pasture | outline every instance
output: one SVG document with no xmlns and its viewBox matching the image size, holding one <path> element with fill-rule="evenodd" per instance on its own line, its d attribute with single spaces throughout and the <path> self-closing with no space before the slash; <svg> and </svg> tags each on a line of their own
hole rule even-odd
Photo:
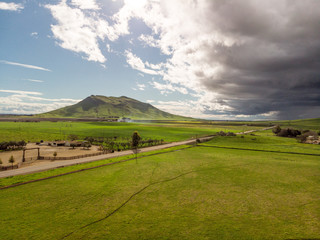
<svg viewBox="0 0 320 240">
<path fill-rule="evenodd" d="M 217 125 L 213 125 L 205 122 L 196 124 L 191 122 L 179 123 L 133 123 L 101 122 L 0 122 L 0 142 L 13 140 L 14 141 L 24 140 L 26 141 L 37 142 L 41 140 L 66 140 L 70 134 L 75 134 L 81 139 L 89 136 L 94 137 L 102 137 L 106 138 L 111 137 L 118 137 L 125 138 L 130 137 L 134 131 L 138 131 L 143 138 L 162 139 L 167 142 L 186 140 L 186 139 L 213 134 L 219 131 L 229 131 L 236 132 L 241 131 L 245 128 L 241 126 Z M 259 129 L 259 127 L 254 127 L 254 129 Z"/>
<path fill-rule="evenodd" d="M 2 238 L 7 239 L 303 239 L 320 238 L 320 190 L 319 186 L 320 164 L 319 157 L 284 153 L 268 153 L 255 151 L 206 147 L 201 146 L 140 158 L 138 162 L 130 161 L 81 172 L 11 188 L 0 190 L 0 200 L 1 214 L 0 230 Z M 214 139 L 204 145 L 210 146 L 220 142 L 221 146 L 229 142 L 250 141 L 237 136 Z M 263 135 L 255 147 L 269 145 Z"/>
</svg>

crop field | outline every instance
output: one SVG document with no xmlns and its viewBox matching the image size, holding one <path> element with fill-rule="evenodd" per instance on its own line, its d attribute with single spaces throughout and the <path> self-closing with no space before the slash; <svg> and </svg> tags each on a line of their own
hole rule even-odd
<svg viewBox="0 0 320 240">
<path fill-rule="evenodd" d="M 130 137 L 134 131 L 138 131 L 143 138 L 162 139 L 167 142 L 186 140 L 186 139 L 213 134 L 219 131 L 229 131 L 236 132 L 241 131 L 246 128 L 242 126 L 212 125 L 205 123 L 192 124 L 187 122 L 182 124 L 166 123 L 125 123 L 89 122 L 81 123 L 83 122 L 0 122 L 0 141 L 17 141 L 24 140 L 26 141 L 37 142 L 41 140 L 66 140 L 70 134 L 74 134 L 82 138 L 89 136 L 94 137 Z M 259 129 L 259 127 L 254 127 L 254 129 Z"/>
<path fill-rule="evenodd" d="M 1 214 L 0 231 L 3 239 L 305 239 L 320 238 L 320 190 L 319 186 L 320 164 L 319 157 L 295 154 L 279 153 L 269 153 L 254 151 L 205 147 L 199 146 L 142 158 L 137 161 L 131 161 L 81 172 L 7 189 L 0 190 L 0 200 Z M 204 145 L 214 145 L 220 141 L 220 145 L 239 146 L 239 141 L 253 141 L 239 136 L 214 139 Z M 262 139 L 255 143 L 257 148 L 270 145 L 265 136 L 255 136 Z M 314 152 L 315 149 L 304 149 L 304 153 Z M 275 146 L 270 146 L 270 150 L 276 150 Z"/>
</svg>

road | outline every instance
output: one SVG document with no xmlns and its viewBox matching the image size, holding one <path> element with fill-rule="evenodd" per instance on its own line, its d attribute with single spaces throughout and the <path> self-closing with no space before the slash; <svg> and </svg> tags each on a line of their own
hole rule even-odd
<svg viewBox="0 0 320 240">
<path fill-rule="evenodd" d="M 35 165 L 16 169 L 4 171 L 0 171 L 0 178 L 8 177 L 12 176 L 21 175 L 44 171 L 52 169 L 84 163 L 100 160 L 112 158 L 129 155 L 133 153 L 132 150 L 126 150 L 128 151 L 117 152 L 101 155 L 90 157 L 71 160 L 58 160 L 51 162 L 47 162 L 39 165 Z M 179 142 L 175 142 L 151 147 L 148 147 L 140 149 L 140 153 L 164 149 L 176 146 L 190 144 L 195 143 L 196 139 L 191 139 L 193 140 L 188 140 Z M 242 134 L 246 134 L 258 131 L 268 130 L 273 128 L 274 126 L 268 127 L 263 129 L 257 130 L 251 130 L 243 132 L 235 133 L 238 135 Z M 201 141 L 205 141 L 214 137 L 212 136 L 200 138 Z"/>
<path fill-rule="evenodd" d="M 101 155 L 84 158 L 71 160 L 58 160 L 51 162 L 47 162 L 39 165 L 35 165 L 16 169 L 4 171 L 0 171 L 0 178 L 2 178 L 19 175 L 23 175 L 38 172 L 44 171 L 57 168 L 75 165 L 79 164 L 84 163 L 100 160 L 112 158 L 124 156 L 128 155 L 133 154 L 132 150 L 126 150 L 128 151 L 117 152 Z M 141 153 L 147 152 L 164 149 L 176 146 L 190 144 L 195 143 L 196 139 L 184 141 L 179 142 L 175 142 L 166 144 L 143 148 L 139 149 Z M 202 141 L 208 140 L 214 137 L 212 136 L 208 137 L 199 138 Z"/>
</svg>

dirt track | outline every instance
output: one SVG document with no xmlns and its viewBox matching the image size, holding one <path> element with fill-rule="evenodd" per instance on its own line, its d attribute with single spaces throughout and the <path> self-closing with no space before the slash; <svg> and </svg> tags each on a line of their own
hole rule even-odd
<svg viewBox="0 0 320 240">
<path fill-rule="evenodd" d="M 0 172 L 0 178 L 18 175 L 22 175 L 32 173 L 39 172 L 51 169 L 68 166 L 75 165 L 82 163 L 90 162 L 100 160 L 128 155 L 132 154 L 132 150 L 126 150 L 128 151 L 117 152 L 96 156 L 78 159 L 70 160 L 48 161 L 38 161 L 42 164 L 37 164 L 21 168 L 10 170 Z M 140 152 L 146 152 L 168 148 L 176 146 L 190 144 L 195 143 L 195 139 L 184 141 L 179 142 L 175 142 L 161 145 L 150 147 L 140 149 Z M 208 140 L 212 138 L 212 136 L 208 137 L 200 138 L 201 141 Z"/>
</svg>

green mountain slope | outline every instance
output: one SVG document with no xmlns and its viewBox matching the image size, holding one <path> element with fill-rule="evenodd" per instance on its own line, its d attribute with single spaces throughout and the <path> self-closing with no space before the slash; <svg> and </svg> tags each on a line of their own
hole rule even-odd
<svg viewBox="0 0 320 240">
<path fill-rule="evenodd" d="M 152 120 L 189 120 L 192 118 L 189 118 L 171 114 L 160 110 L 156 108 L 149 104 L 141 102 L 137 100 L 123 96 L 121 97 L 108 97 L 96 95 L 91 95 L 83 100 L 76 104 L 52 111 L 47 113 L 39 114 L 38 117 L 48 117 L 59 118 L 63 117 L 78 118 L 98 118 L 123 117 L 135 119 Z"/>
</svg>

